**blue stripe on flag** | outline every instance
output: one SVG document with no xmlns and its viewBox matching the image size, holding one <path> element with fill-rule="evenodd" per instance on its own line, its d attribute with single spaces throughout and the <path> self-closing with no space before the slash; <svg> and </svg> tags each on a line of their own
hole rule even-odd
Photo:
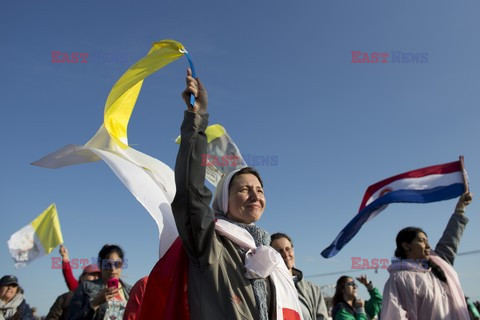
<svg viewBox="0 0 480 320">
<path fill-rule="evenodd" d="M 321 254 L 324 258 L 329 258 L 334 256 L 358 233 L 362 226 L 376 210 L 391 203 L 427 203 L 451 199 L 460 196 L 466 191 L 463 183 L 457 183 L 448 186 L 444 186 L 425 190 L 399 190 L 388 193 L 374 201 L 358 213 L 347 225 L 340 233 L 330 246 L 323 250 Z"/>
</svg>

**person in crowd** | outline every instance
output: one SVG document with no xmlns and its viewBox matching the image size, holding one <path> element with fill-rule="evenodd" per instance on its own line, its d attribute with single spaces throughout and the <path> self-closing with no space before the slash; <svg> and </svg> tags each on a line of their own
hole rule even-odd
<svg viewBox="0 0 480 320">
<path fill-rule="evenodd" d="M 171 206 L 178 231 L 188 258 L 188 301 L 191 319 L 251 319 L 260 320 L 275 319 L 277 310 L 276 298 L 280 297 L 273 284 L 271 276 L 260 276 L 245 272 L 246 248 L 233 233 L 220 233 L 219 225 L 232 226 L 234 231 L 253 239 L 257 247 L 261 246 L 276 257 L 288 279 L 288 273 L 278 253 L 269 246 L 270 236 L 266 231 L 255 225 L 264 212 L 266 204 L 262 181 L 257 171 L 249 167 L 232 171 L 221 179 L 217 186 L 212 208 L 210 208 L 211 192 L 204 184 L 206 171 L 201 161 L 202 155 L 207 153 L 207 138 L 205 132 L 208 124 L 207 103 L 207 92 L 198 78 L 194 80 L 189 69 L 187 75 L 187 87 L 182 95 L 188 109 L 185 113 L 181 129 L 181 142 L 175 165 L 176 194 Z M 288 298 L 291 293 L 298 308 L 295 312 L 300 312 L 297 294 L 292 282 L 290 278 L 290 293 L 285 293 Z M 196 99 L 193 108 L 189 102 L 190 93 L 195 95 Z"/>
<path fill-rule="evenodd" d="M 337 280 L 335 292 L 333 298 L 333 305 L 332 314 L 333 320 L 363 320 L 372 319 L 378 315 L 379 315 L 382 303 L 382 296 L 377 288 L 374 287 L 372 282 L 368 280 L 367 275 L 362 275 L 356 279 L 365 286 L 369 293 L 370 299 L 366 302 L 361 299 L 357 299 L 357 285 L 352 277 L 343 275 Z"/>
<path fill-rule="evenodd" d="M 59 252 L 62 258 L 62 272 L 68 288 L 71 291 L 75 291 L 79 284 L 79 281 L 74 277 L 70 263 L 69 254 L 68 250 L 64 245 L 60 245 Z"/>
<path fill-rule="evenodd" d="M 69 291 L 59 296 L 58 296 L 54 303 L 51 307 L 45 319 L 48 320 L 61 320 L 66 319 L 68 312 L 68 308 L 72 299 L 74 291 Z M 100 278 L 101 273 L 100 270 L 96 264 L 90 264 L 84 268 L 82 274 L 80 275 L 78 283 L 76 287 L 84 281 L 94 281 Z M 72 279 L 76 280 L 72 275 Z"/>
<path fill-rule="evenodd" d="M 474 303 L 469 297 L 465 297 L 466 302 L 467 304 L 470 317 L 471 320 L 480 320 L 480 314 L 477 308 Z"/>
<path fill-rule="evenodd" d="M 135 320 L 139 317 L 141 305 L 148 281 L 148 276 L 145 276 L 136 282 L 131 291 L 125 310 L 123 318 L 125 320 Z"/>
<path fill-rule="evenodd" d="M 88 319 L 103 320 L 105 316 L 106 312 L 110 312 L 109 307 L 109 301 L 125 302 L 128 300 L 131 286 L 127 284 L 120 278 L 124 261 L 124 251 L 117 245 L 111 244 L 107 244 L 103 246 L 98 255 L 98 262 L 101 269 L 101 277 L 93 281 L 82 281 L 79 286 L 75 291 L 69 306 L 68 315 L 67 319 L 75 320 L 82 319 Z M 113 286 L 107 286 L 109 280 L 117 285 Z"/>
<path fill-rule="evenodd" d="M 11 320 L 15 319 L 26 320 L 33 320 L 35 319 L 32 312 L 30 306 L 26 302 L 23 295 L 24 291 L 19 285 L 17 277 L 10 275 L 4 275 L 0 280 L 0 320 Z"/>
<path fill-rule="evenodd" d="M 472 202 L 472 194 L 467 192 L 461 196 L 442 236 L 434 250 L 430 247 L 427 235 L 422 229 L 414 227 L 408 227 L 401 230 L 396 237 L 396 245 L 395 256 L 400 260 L 389 267 L 390 276 L 384 287 L 384 298 L 382 308 L 382 318 L 387 319 L 396 319 L 431 320 L 465 319 L 469 318 L 468 310 L 463 291 L 460 285 L 457 273 L 453 268 L 454 261 L 459 243 L 468 219 L 465 215 L 465 207 Z"/>
<path fill-rule="evenodd" d="M 302 309 L 303 320 L 313 320 L 328 319 L 328 311 L 320 287 L 317 286 L 308 281 L 304 280 L 302 271 L 295 268 L 295 257 L 293 243 L 290 237 L 283 233 L 276 233 L 271 236 L 271 246 L 280 253 L 288 269 L 292 275 L 298 294 Z"/>
<path fill-rule="evenodd" d="M 40 320 L 41 318 L 38 314 L 38 309 L 36 307 L 32 307 L 31 309 L 32 315 L 35 320 Z"/>
</svg>

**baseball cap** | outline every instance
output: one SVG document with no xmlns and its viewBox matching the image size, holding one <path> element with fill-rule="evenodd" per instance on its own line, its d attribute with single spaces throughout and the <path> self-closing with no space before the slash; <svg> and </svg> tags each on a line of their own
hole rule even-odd
<svg viewBox="0 0 480 320">
<path fill-rule="evenodd" d="M 0 286 L 4 286 L 12 284 L 14 284 L 18 285 L 18 281 L 17 277 L 16 277 L 12 275 L 4 275 L 0 280 Z"/>
</svg>

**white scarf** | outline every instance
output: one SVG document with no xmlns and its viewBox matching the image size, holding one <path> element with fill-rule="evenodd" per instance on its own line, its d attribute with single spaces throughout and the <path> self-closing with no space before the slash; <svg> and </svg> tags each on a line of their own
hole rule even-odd
<svg viewBox="0 0 480 320">
<path fill-rule="evenodd" d="M 293 282 L 291 275 L 279 253 L 269 246 L 262 246 L 256 247 L 253 237 L 244 229 L 222 219 L 217 219 L 215 228 L 218 234 L 223 235 L 233 242 L 247 251 L 245 259 L 245 266 L 247 270 L 245 277 L 249 279 L 262 278 L 270 277 L 274 285 L 276 292 L 276 320 L 303 320 L 297 291 Z"/>
<path fill-rule="evenodd" d="M 17 293 L 13 298 L 13 299 L 8 302 L 5 303 L 4 301 L 0 300 L 0 320 L 8 319 L 13 316 L 16 312 L 19 305 L 22 303 L 23 299 L 23 294 L 19 293 Z"/>
</svg>

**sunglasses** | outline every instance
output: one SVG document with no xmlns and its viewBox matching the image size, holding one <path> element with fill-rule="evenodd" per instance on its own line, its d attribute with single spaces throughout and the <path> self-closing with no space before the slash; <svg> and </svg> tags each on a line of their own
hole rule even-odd
<svg viewBox="0 0 480 320">
<path fill-rule="evenodd" d="M 346 282 L 345 284 L 346 286 L 357 287 L 357 284 L 354 282 Z"/>
<path fill-rule="evenodd" d="M 114 269 L 119 269 L 123 267 L 123 261 L 116 261 L 114 262 L 109 262 L 103 263 L 103 269 L 113 269 L 114 266 L 116 268 Z"/>
</svg>

